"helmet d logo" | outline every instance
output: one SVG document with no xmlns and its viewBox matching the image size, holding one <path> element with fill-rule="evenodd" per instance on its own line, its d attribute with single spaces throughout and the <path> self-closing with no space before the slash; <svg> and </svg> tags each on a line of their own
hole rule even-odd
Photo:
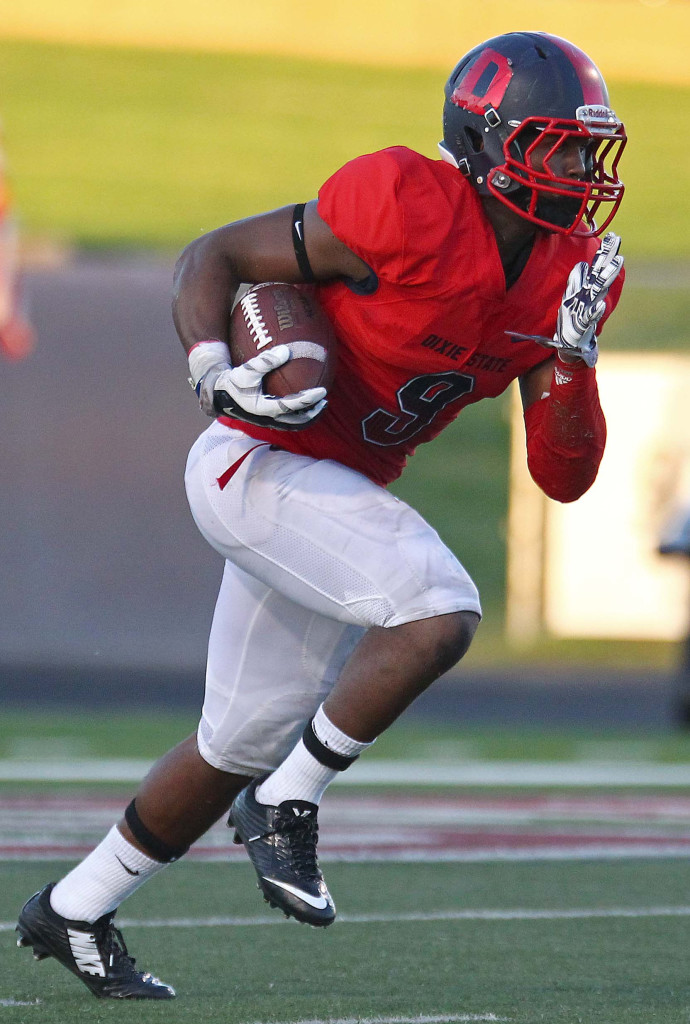
<svg viewBox="0 0 690 1024">
<path fill-rule="evenodd" d="M 450 98 L 452 103 L 475 114 L 482 115 L 487 107 L 499 108 L 513 74 L 508 58 L 488 47 L 481 54 L 454 90 Z"/>
</svg>

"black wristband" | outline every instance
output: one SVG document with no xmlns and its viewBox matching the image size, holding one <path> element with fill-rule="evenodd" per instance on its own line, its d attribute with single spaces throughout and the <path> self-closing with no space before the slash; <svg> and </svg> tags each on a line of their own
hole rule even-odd
<svg viewBox="0 0 690 1024">
<path fill-rule="evenodd" d="M 356 760 L 359 755 L 349 756 L 341 755 L 327 747 L 316 735 L 313 726 L 313 719 L 307 723 L 302 738 L 305 748 L 317 761 L 327 767 L 337 771 L 345 771 Z"/>
<path fill-rule="evenodd" d="M 294 206 L 292 221 L 292 241 L 299 269 L 305 282 L 310 283 L 315 283 L 316 279 L 312 270 L 306 251 L 304 239 L 304 212 L 306 204 L 302 203 Z"/>
</svg>

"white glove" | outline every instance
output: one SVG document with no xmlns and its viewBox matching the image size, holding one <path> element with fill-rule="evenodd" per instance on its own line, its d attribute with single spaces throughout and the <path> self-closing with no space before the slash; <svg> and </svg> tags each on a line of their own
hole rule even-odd
<svg viewBox="0 0 690 1024">
<path fill-rule="evenodd" d="M 533 340 L 544 346 L 579 357 L 591 368 L 596 364 L 598 357 L 598 348 L 595 329 L 605 310 L 605 299 L 610 286 L 618 275 L 624 263 L 624 258 L 617 254 L 622 240 L 611 231 L 604 236 L 590 266 L 585 262 L 577 263 L 570 273 L 558 315 L 556 331 L 552 340 L 542 336 L 520 334 L 516 332 L 505 332 L 517 340 Z"/>
<path fill-rule="evenodd" d="M 594 366 L 599 356 L 595 330 L 606 309 L 605 299 L 609 288 L 622 268 L 624 260 L 618 253 L 621 241 L 619 236 L 610 231 L 604 237 L 590 266 L 584 262 L 577 264 L 570 273 L 562 302 L 558 313 L 557 326 L 553 341 L 553 348 L 581 357 L 590 368 Z"/>
<path fill-rule="evenodd" d="M 209 368 L 196 386 L 201 408 L 209 416 L 225 415 L 260 426 L 286 430 L 298 430 L 308 426 L 326 407 L 326 389 L 322 387 L 309 389 L 281 398 L 264 394 L 262 390 L 262 379 L 269 372 L 285 364 L 290 358 L 290 348 L 286 345 L 278 345 L 233 368 L 226 362 L 220 362 Z"/>
</svg>

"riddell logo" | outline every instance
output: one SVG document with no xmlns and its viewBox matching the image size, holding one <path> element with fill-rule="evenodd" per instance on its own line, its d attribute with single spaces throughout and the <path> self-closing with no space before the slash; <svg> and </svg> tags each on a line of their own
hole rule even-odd
<svg viewBox="0 0 690 1024">
<path fill-rule="evenodd" d="M 602 105 L 584 105 L 577 108 L 575 115 L 576 120 L 580 122 L 594 135 L 600 134 L 609 135 L 616 132 L 621 126 L 615 114 L 609 107 Z"/>
<path fill-rule="evenodd" d="M 585 105 L 577 108 L 576 113 L 576 119 L 584 121 L 591 120 L 603 121 L 612 120 L 616 120 L 611 109 L 603 105 Z"/>
</svg>

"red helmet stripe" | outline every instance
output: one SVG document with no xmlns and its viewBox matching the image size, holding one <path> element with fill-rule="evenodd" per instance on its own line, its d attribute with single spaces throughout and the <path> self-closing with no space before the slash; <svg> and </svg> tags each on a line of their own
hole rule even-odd
<svg viewBox="0 0 690 1024">
<path fill-rule="evenodd" d="M 596 66 L 584 52 L 563 38 L 545 33 L 538 34 L 546 38 L 564 52 L 575 70 L 583 92 L 583 105 L 603 105 L 608 106 L 609 102 L 607 93 L 601 76 Z"/>
</svg>

